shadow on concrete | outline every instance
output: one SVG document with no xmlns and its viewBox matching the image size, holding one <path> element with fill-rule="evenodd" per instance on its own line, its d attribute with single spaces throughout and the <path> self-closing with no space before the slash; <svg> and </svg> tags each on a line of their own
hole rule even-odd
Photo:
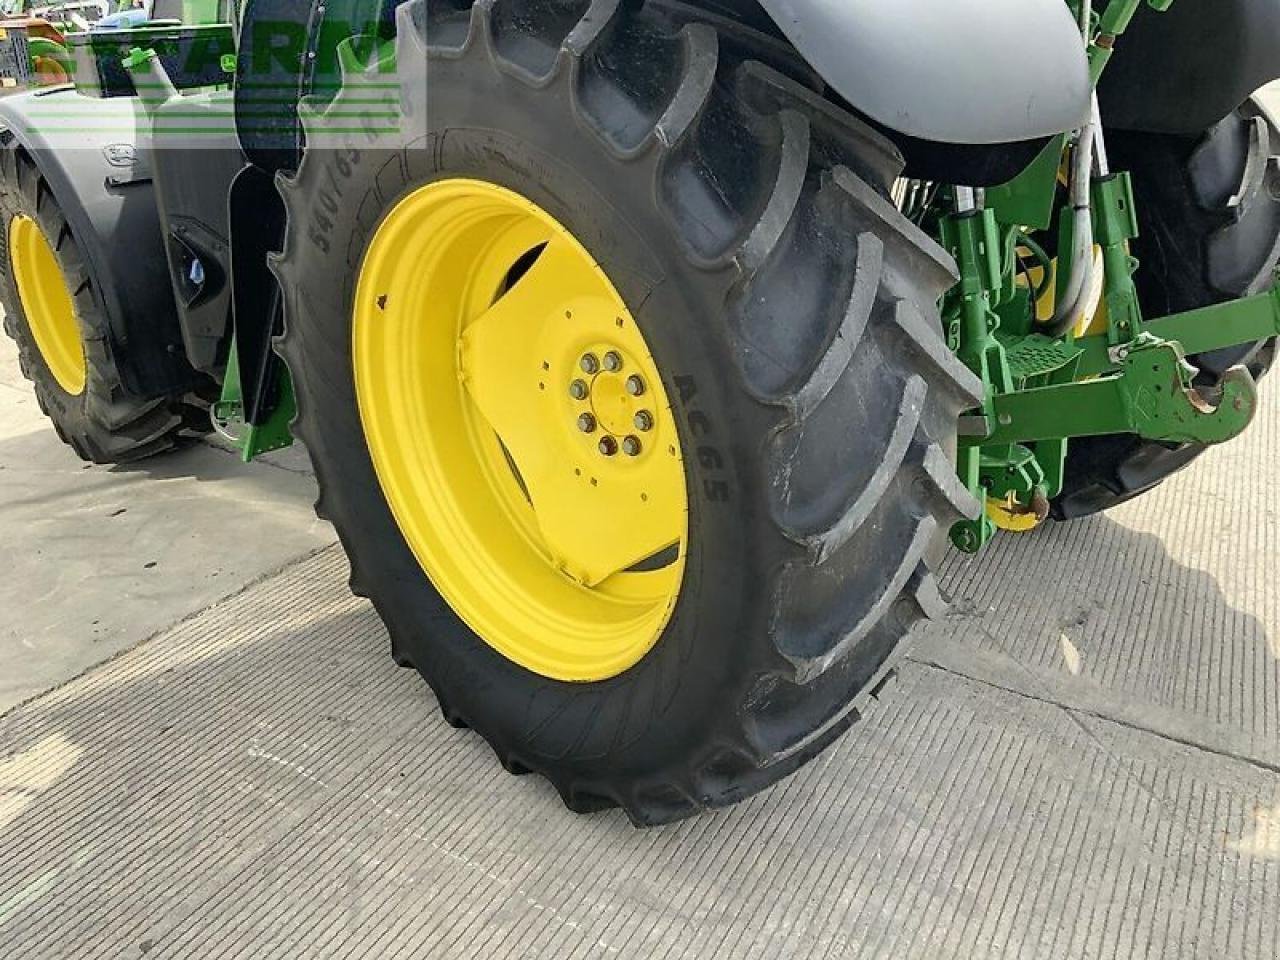
<svg viewBox="0 0 1280 960">
<path fill-rule="evenodd" d="M 1036 696 L 1073 698 L 1076 705 L 1211 748 L 1280 766 L 1280 625 L 1266 623 L 1254 612 L 1230 603 L 1214 576 L 1179 562 L 1159 536 L 1134 530 L 1103 515 L 1069 524 L 1052 524 L 1030 535 L 1001 537 L 979 557 L 951 556 L 941 578 L 955 605 L 947 620 L 922 629 L 916 655 L 926 660 L 936 656 L 942 663 Z M 1267 573 L 1242 557 L 1240 576 L 1262 578 Z"/>
</svg>

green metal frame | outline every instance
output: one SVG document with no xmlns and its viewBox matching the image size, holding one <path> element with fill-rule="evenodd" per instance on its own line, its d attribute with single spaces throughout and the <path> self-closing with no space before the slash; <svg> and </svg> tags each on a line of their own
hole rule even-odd
<svg viewBox="0 0 1280 960">
<path fill-rule="evenodd" d="M 959 474 L 976 498 L 1044 518 L 1048 500 L 1062 492 L 1065 456 L 1071 438 L 1119 434 L 1172 443 L 1220 444 L 1239 435 L 1251 423 L 1257 408 L 1256 386 L 1245 368 L 1232 369 L 1211 393 L 1198 388 L 1187 356 L 1280 336 L 1280 285 L 1261 295 L 1148 322 L 1143 316 L 1133 276 L 1139 265 L 1129 251 L 1139 232 L 1132 187 L 1128 173 L 1108 173 L 1092 180 L 1090 206 L 1104 273 L 1105 333 L 1052 338 L 1037 330 L 1033 317 L 1039 292 L 1018 281 L 1019 250 L 1028 249 L 1048 274 L 1048 261 L 1032 233 L 1050 228 L 1057 203 L 1059 172 L 1069 143 L 1061 136 L 1014 182 L 988 192 L 985 204 L 941 217 L 938 234 L 958 263 L 961 281 L 943 302 L 950 346 L 987 386 L 985 404 L 962 419 Z M 1143 0 L 1113 0 L 1100 12 L 1093 12 L 1088 57 L 1095 84 Z M 951 539 L 962 551 L 975 552 L 991 539 L 997 529 L 988 516 L 956 525 Z M 1061 251 L 1069 251 L 1073 213 L 1069 206 L 1059 209 Z M 1056 269 L 1059 299 L 1076 266 L 1064 254 Z M 1150 7 L 1165 12 L 1174 0 L 1146 0 Z M 1078 13 L 1080 0 L 1068 0 Z"/>
</svg>

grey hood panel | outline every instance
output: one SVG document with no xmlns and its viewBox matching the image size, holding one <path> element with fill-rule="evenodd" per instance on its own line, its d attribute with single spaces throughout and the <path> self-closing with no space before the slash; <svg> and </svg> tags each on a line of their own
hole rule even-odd
<svg viewBox="0 0 1280 960">
<path fill-rule="evenodd" d="M 760 0 L 761 4 L 800 52 L 832 88 L 867 116 L 889 128 L 914 137 L 956 144 L 982 144 L 1020 141 L 1057 134 L 1080 126 L 1088 116 L 1091 94 L 1083 45 L 1069 8 L 1062 0 Z"/>
</svg>

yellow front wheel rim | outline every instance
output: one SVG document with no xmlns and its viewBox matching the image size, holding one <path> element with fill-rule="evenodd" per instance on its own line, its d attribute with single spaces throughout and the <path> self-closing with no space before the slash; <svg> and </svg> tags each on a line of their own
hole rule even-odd
<svg viewBox="0 0 1280 960">
<path fill-rule="evenodd" d="M 24 215 L 15 215 L 11 221 L 8 240 L 11 270 L 26 320 L 41 355 L 52 376 L 66 393 L 76 397 L 84 392 L 87 378 L 87 364 L 71 291 L 48 239 L 35 221 Z"/>
<path fill-rule="evenodd" d="M 577 239 L 544 209 L 506 188 L 475 180 L 452 179 L 424 186 L 399 201 L 387 214 L 365 253 L 357 285 L 353 321 L 353 366 L 362 427 L 382 490 L 408 545 L 437 590 L 474 632 L 506 658 L 545 677 L 578 682 L 598 681 L 621 674 L 641 660 L 658 641 L 671 617 L 682 581 L 687 540 L 687 498 L 681 448 L 667 395 L 642 331 L 607 276 Z"/>
</svg>

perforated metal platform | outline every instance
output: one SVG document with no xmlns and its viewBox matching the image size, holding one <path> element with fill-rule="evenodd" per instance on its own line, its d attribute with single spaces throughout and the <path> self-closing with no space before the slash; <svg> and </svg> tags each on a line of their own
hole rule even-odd
<svg viewBox="0 0 1280 960">
<path fill-rule="evenodd" d="M 446 727 L 417 676 L 392 666 L 384 633 L 366 604 L 347 595 L 345 562 L 335 548 L 307 559 L 0 718 L 0 958 L 606 957 L 1259 958 L 1280 957 L 1280 620 L 1272 576 L 1280 547 L 1274 492 L 1280 479 L 1280 407 L 1272 390 L 1254 431 L 1153 495 L 1108 517 L 1005 540 L 978 560 L 953 559 L 944 578 L 957 599 L 955 616 L 925 632 L 889 696 L 831 752 L 782 786 L 736 809 L 667 829 L 636 833 L 619 814 L 571 817 L 543 781 L 506 775 L 477 736 Z"/>
</svg>

